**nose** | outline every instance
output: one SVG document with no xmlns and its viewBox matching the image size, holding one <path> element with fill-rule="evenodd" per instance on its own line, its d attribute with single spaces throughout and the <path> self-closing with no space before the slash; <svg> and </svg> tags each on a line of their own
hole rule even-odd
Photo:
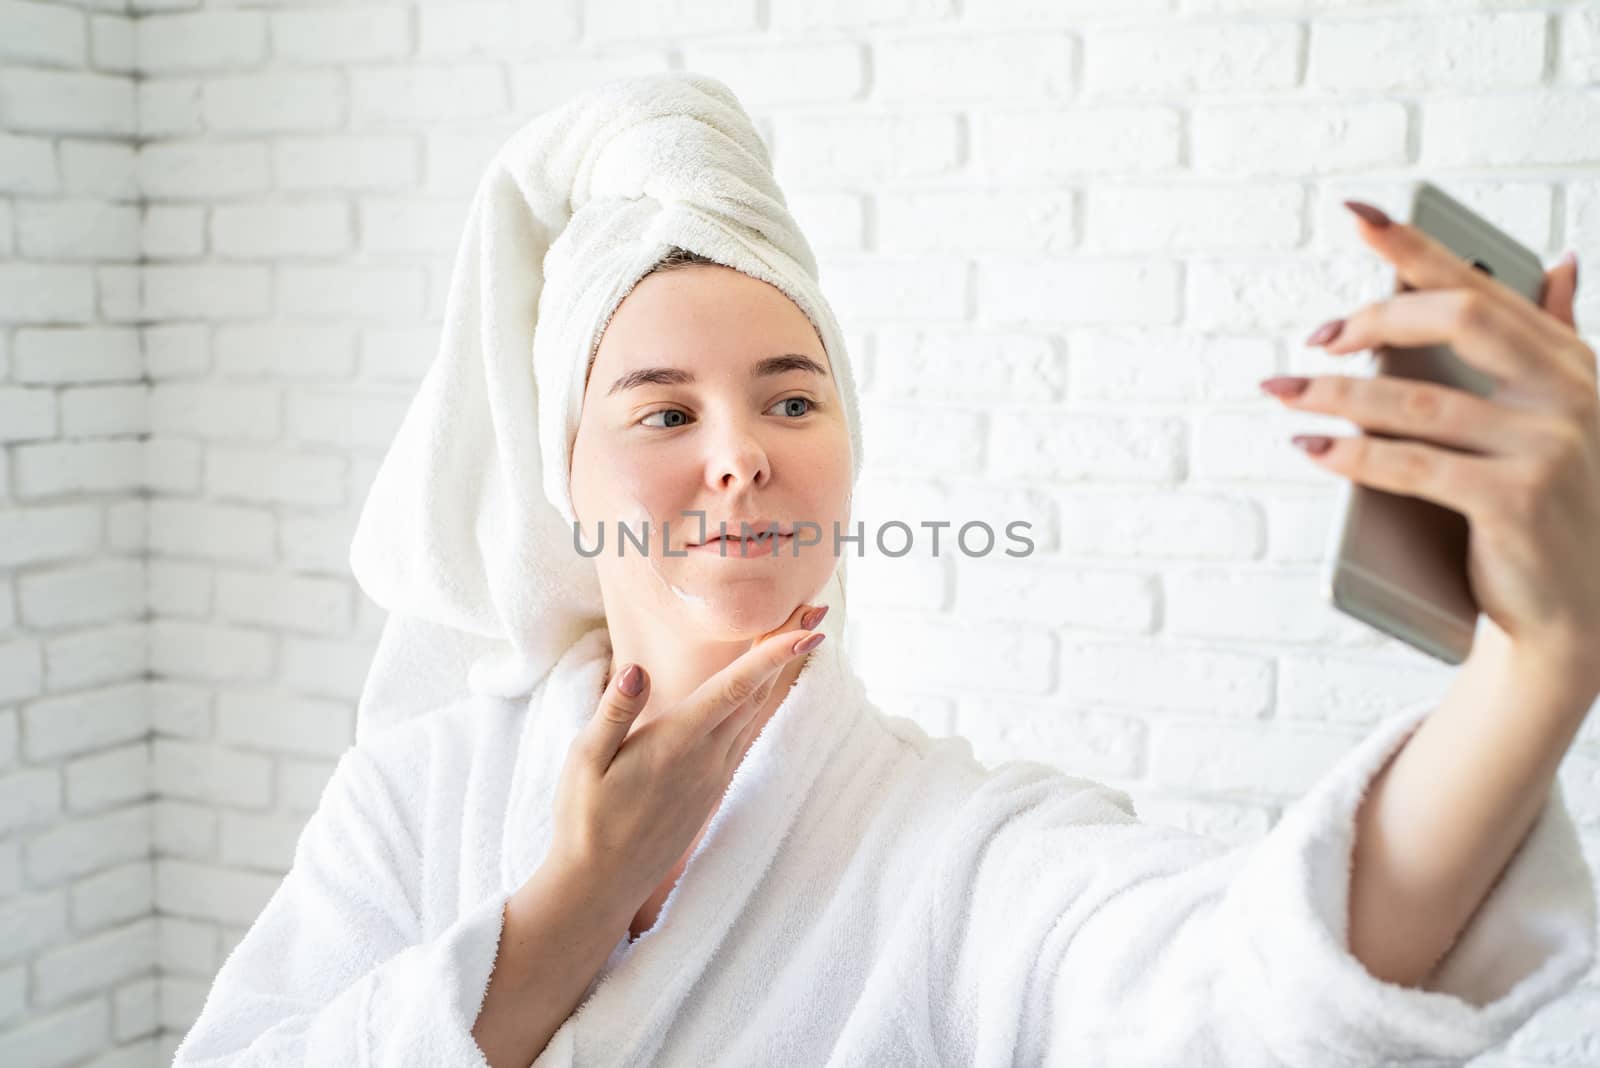
<svg viewBox="0 0 1600 1068">
<path fill-rule="evenodd" d="M 741 422 L 736 421 L 723 432 L 713 436 L 707 463 L 707 477 L 710 488 L 722 492 L 762 486 L 770 479 L 770 464 L 766 451 L 755 432 Z"/>
</svg>

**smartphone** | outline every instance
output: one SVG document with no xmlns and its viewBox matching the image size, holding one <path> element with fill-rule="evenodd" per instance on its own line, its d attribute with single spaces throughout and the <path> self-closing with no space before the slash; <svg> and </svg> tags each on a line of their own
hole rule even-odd
<svg viewBox="0 0 1600 1068">
<path fill-rule="evenodd" d="M 1470 652 L 1480 613 L 1467 576 L 1468 521 L 1462 513 L 1422 498 L 1398 495 L 1342 479 L 1322 575 L 1323 596 L 1340 611 L 1449 664 L 1460 664 Z M 1537 255 L 1433 184 L 1423 180 L 1413 190 L 1409 223 L 1432 236 L 1469 264 L 1495 278 L 1536 305 L 1542 301 L 1545 271 Z M 1408 348 L 1377 346 L 1373 350 L 1377 373 L 1444 384 L 1489 398 L 1496 384 L 1492 376 L 1463 362 L 1447 344 Z M 1376 438 L 1403 439 L 1405 435 L 1362 431 Z M 1414 288 L 1400 283 L 1395 293 Z"/>
</svg>

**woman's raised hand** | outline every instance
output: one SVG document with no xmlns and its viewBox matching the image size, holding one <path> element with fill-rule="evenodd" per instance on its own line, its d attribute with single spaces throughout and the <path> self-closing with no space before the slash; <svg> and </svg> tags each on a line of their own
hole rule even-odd
<svg viewBox="0 0 1600 1068">
<path fill-rule="evenodd" d="M 750 738 L 760 726 L 758 715 L 785 665 L 819 645 L 824 635 L 814 630 L 827 608 L 801 604 L 778 629 L 756 640 L 740 657 L 702 683 L 679 707 L 664 710 L 629 732 L 649 697 L 649 675 L 638 665 L 630 665 L 612 677 L 592 718 L 573 742 L 560 775 L 554 799 L 551 857 L 586 873 L 609 907 L 637 909 L 681 859 L 723 796 Z"/>
</svg>

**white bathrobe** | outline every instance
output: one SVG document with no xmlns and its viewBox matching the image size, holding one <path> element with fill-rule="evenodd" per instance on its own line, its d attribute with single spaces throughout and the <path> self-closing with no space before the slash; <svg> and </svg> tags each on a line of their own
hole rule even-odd
<svg viewBox="0 0 1600 1068">
<path fill-rule="evenodd" d="M 1382 722 L 1256 843 L 1237 847 L 1137 819 L 1126 794 L 1031 761 L 984 767 L 961 738 L 936 739 L 871 705 L 843 650 L 832 640 L 814 654 L 756 741 L 654 926 L 632 944 L 625 933 L 580 1003 L 534 1065 L 797 1065 L 1349 1066 L 1458 1064 L 1506 1040 L 1538 1009 L 1568 990 L 1595 959 L 1595 893 L 1558 786 L 1511 864 L 1425 990 L 1373 979 L 1345 946 L 1352 825 L 1362 790 L 1427 711 L 1421 706 Z M 197 1022 L 177 1052 L 176 1065 L 484 1066 L 471 1032 L 492 969 L 505 900 L 535 869 L 547 845 L 554 783 L 574 734 L 598 701 L 610 652 L 603 628 L 574 644 L 526 703 L 478 696 L 388 730 L 345 754 L 299 843 L 291 871 L 220 972 Z"/>
</svg>

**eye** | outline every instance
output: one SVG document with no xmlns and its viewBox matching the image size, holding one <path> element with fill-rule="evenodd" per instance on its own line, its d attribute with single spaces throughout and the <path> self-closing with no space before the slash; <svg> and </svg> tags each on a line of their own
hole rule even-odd
<svg viewBox="0 0 1600 1068">
<path fill-rule="evenodd" d="M 641 425 L 653 426 L 659 427 L 663 425 L 652 423 L 648 421 L 658 415 L 688 415 L 682 409 L 668 409 L 657 410 L 649 414 L 639 421 Z M 681 422 L 669 422 L 664 428 L 674 428 L 678 426 L 685 425 Z"/>
<path fill-rule="evenodd" d="M 817 403 L 809 398 L 802 396 L 794 396 L 779 401 L 774 407 L 796 403 L 800 403 L 809 406 L 804 409 L 799 411 L 790 411 L 785 414 L 797 416 L 808 414 L 817 407 Z"/>
</svg>

